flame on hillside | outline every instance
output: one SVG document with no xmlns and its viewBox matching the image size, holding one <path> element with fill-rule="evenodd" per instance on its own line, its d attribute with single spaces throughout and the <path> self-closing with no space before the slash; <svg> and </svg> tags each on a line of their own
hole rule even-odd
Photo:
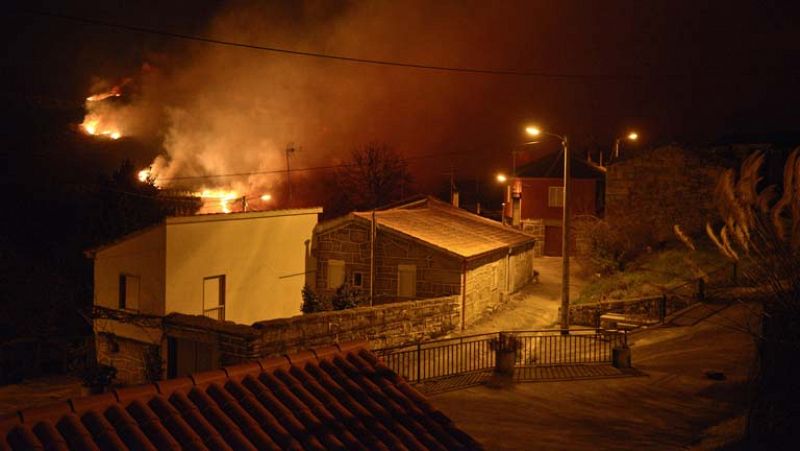
<svg viewBox="0 0 800 451">
<path fill-rule="evenodd" d="M 87 112 L 80 127 L 86 134 L 93 136 L 110 138 L 116 140 L 123 136 L 120 124 L 113 113 L 113 109 L 104 101 L 111 98 L 121 97 L 121 85 L 114 87 L 107 91 L 98 93 L 91 95 L 85 99 L 85 107 Z"/>
</svg>

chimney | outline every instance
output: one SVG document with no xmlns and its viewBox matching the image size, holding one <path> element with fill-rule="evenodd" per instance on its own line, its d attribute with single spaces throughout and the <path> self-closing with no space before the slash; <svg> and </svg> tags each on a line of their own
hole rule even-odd
<svg viewBox="0 0 800 451">
<path fill-rule="evenodd" d="M 457 190 L 453 190 L 451 194 L 451 202 L 453 206 L 457 208 L 459 207 L 460 199 L 459 191 Z"/>
</svg>

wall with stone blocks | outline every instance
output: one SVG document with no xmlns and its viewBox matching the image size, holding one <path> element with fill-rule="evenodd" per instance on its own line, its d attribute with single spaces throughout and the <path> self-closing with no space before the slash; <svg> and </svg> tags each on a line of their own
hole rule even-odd
<svg viewBox="0 0 800 451">
<path fill-rule="evenodd" d="M 655 241 L 665 241 L 673 238 L 673 224 L 679 224 L 684 231 L 690 234 L 702 232 L 707 221 L 713 221 L 717 216 L 713 193 L 718 177 L 724 169 L 722 164 L 702 159 L 697 153 L 674 146 L 666 146 L 613 163 L 607 167 L 605 199 L 605 219 L 613 226 L 624 226 L 647 218 L 647 230 Z"/>
<path fill-rule="evenodd" d="M 642 298 L 622 300 L 615 300 L 590 304 L 571 305 L 569 309 L 570 313 L 570 324 L 594 327 L 599 327 L 601 315 L 608 313 L 617 313 L 649 320 L 661 320 L 661 309 L 665 308 L 664 315 L 670 315 L 691 305 L 700 300 L 700 296 L 696 289 L 696 285 L 688 285 L 685 289 L 677 290 L 661 296 L 654 296 Z"/>
<path fill-rule="evenodd" d="M 461 265 L 459 259 L 412 240 L 387 232 L 379 227 L 375 252 L 375 290 L 376 304 L 398 301 L 397 273 L 399 264 L 412 264 L 417 266 L 417 297 L 422 299 L 458 294 L 460 290 L 460 275 Z M 334 294 L 337 287 L 327 287 L 328 260 L 345 260 L 346 281 L 350 281 L 354 272 L 361 272 L 363 276 L 363 292 L 368 293 L 370 289 L 370 258 L 369 225 L 358 221 L 352 221 L 342 226 L 316 235 L 313 252 L 317 261 L 316 282 L 315 292 L 324 296 L 330 296 Z"/>
<path fill-rule="evenodd" d="M 522 230 L 531 235 L 536 239 L 534 249 L 534 256 L 539 257 L 544 255 L 545 229 L 544 219 L 522 219 Z"/>
<path fill-rule="evenodd" d="M 146 354 L 159 346 L 109 334 L 95 334 L 95 347 L 98 364 L 111 365 L 117 369 L 116 381 L 127 385 L 147 382 L 147 363 Z"/>
<path fill-rule="evenodd" d="M 160 327 L 163 331 L 161 346 L 104 332 L 96 334 L 97 362 L 115 366 L 118 370 L 118 381 L 124 384 L 138 384 L 146 381 L 145 352 L 155 347 L 165 351 L 160 354 L 166 367 L 166 337 L 173 337 L 211 344 L 220 367 L 272 355 L 290 353 L 316 346 L 355 340 L 368 340 L 373 347 L 387 347 L 440 337 L 461 327 L 461 296 L 449 296 L 435 299 L 420 300 L 344 310 L 316 313 L 255 323 L 251 326 L 217 321 L 201 316 L 170 314 L 160 320 Z M 115 312 L 115 319 L 105 319 L 106 323 L 115 322 L 135 328 L 137 314 L 125 312 Z M 148 330 L 153 328 L 153 318 L 148 318 Z"/>
</svg>

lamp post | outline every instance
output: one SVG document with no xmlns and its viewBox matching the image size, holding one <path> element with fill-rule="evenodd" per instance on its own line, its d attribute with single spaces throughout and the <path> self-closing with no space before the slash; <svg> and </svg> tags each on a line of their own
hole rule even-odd
<svg viewBox="0 0 800 451">
<path fill-rule="evenodd" d="M 504 185 L 506 189 L 504 196 L 505 201 L 502 203 L 501 214 L 501 221 L 504 226 L 506 223 L 506 217 L 505 213 L 506 205 L 506 201 L 510 200 L 510 184 L 507 184 L 509 178 L 504 174 L 499 172 L 496 176 L 496 181 L 499 183 Z"/>
<path fill-rule="evenodd" d="M 562 224 L 562 282 L 561 305 L 560 323 L 561 333 L 565 335 L 569 334 L 569 255 L 570 221 L 570 199 L 571 195 L 570 182 L 570 163 L 568 143 L 568 139 L 566 135 L 559 135 L 542 131 L 536 127 L 530 126 L 525 129 L 528 135 L 536 137 L 542 135 L 550 136 L 559 139 L 562 145 L 564 162 L 563 175 Z"/>
<path fill-rule="evenodd" d="M 638 138 L 638 134 L 635 132 L 631 132 L 624 137 L 619 137 L 615 139 L 614 146 L 613 158 L 615 159 L 619 158 L 620 143 L 622 139 L 626 139 L 630 141 L 636 141 Z"/>
</svg>

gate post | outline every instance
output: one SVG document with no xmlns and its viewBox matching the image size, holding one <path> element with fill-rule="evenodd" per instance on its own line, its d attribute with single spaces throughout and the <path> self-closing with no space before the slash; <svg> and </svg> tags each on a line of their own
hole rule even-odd
<svg viewBox="0 0 800 451">
<path fill-rule="evenodd" d="M 631 367 L 631 351 L 627 343 L 627 333 L 625 330 L 622 335 L 622 346 L 615 346 L 612 350 L 612 364 L 615 368 L 622 369 Z"/>
<path fill-rule="evenodd" d="M 493 347 L 495 352 L 495 367 L 494 371 L 497 375 L 509 377 L 513 377 L 516 360 L 516 353 L 520 343 L 513 333 L 500 332 L 496 342 Z"/>
<path fill-rule="evenodd" d="M 417 383 L 419 383 L 421 379 L 421 360 L 422 362 L 421 355 L 421 341 L 418 341 L 417 346 L 417 378 L 416 376 Z"/>
</svg>

